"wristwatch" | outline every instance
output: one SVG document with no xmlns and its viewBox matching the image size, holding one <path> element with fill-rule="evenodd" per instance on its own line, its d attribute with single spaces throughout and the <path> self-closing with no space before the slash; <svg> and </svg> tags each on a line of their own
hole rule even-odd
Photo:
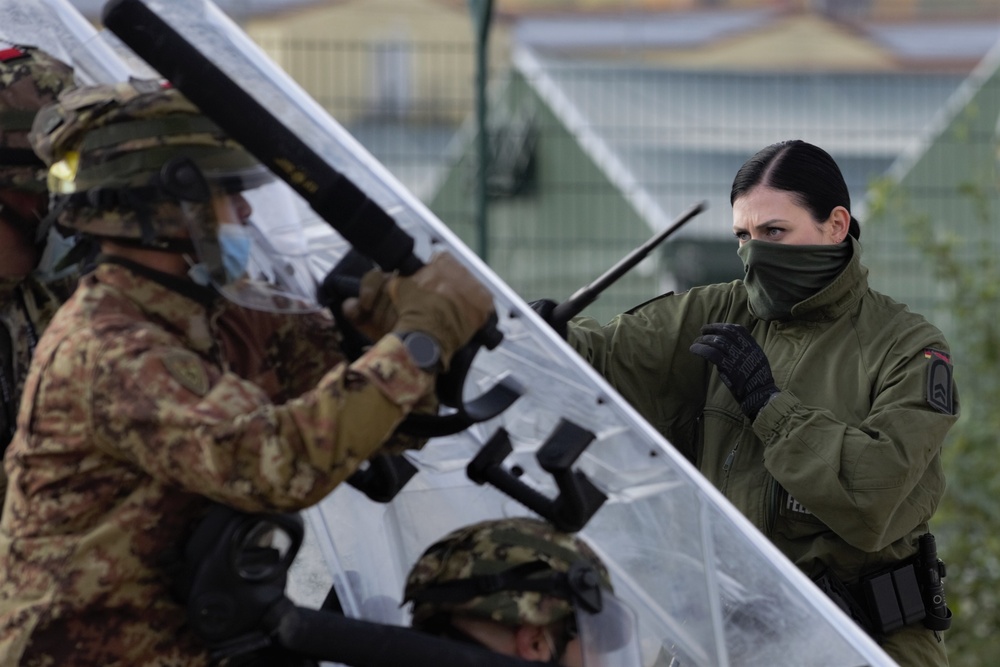
<svg viewBox="0 0 1000 667">
<path fill-rule="evenodd" d="M 441 371 L 441 351 L 440 346 L 436 339 L 428 334 L 418 331 L 396 332 L 395 335 L 399 337 L 415 364 L 421 369 L 430 373 L 435 373 Z"/>
</svg>

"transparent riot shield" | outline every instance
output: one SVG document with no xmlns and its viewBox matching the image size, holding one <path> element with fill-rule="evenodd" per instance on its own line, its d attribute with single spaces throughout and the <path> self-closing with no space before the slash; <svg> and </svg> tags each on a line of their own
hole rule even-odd
<svg viewBox="0 0 1000 667">
<path fill-rule="evenodd" d="M 130 54 L 126 49 L 116 49 L 117 39 L 109 39 L 110 35 L 100 32 L 67 0 L 0 0 L 0 40 L 13 44 L 39 47 L 62 61 L 72 65 L 77 79 L 82 83 L 111 83 L 128 80 L 130 76 L 138 74 L 146 67 L 137 59 L 130 63 L 126 61 Z"/>
<path fill-rule="evenodd" d="M 496 485 L 530 490 L 534 501 L 567 497 L 565 461 L 548 455 L 553 442 L 580 455 L 571 461 L 578 482 L 583 476 L 603 501 L 579 532 L 609 565 L 617 595 L 638 613 L 644 665 L 843 665 L 892 665 L 892 661 L 696 471 L 496 275 L 216 7 L 208 0 L 113 0 L 105 7 L 105 23 L 127 44 L 177 86 L 219 124 L 287 181 L 328 223 L 337 224 L 327 213 L 335 208 L 315 185 L 316 164 L 301 168 L 296 155 L 278 155 L 258 138 L 281 136 L 308 148 L 309 158 L 350 183 L 413 242 L 412 253 L 423 262 L 438 248 L 454 253 L 492 291 L 499 319 L 500 344 L 477 352 L 462 391 L 470 397 L 508 380 L 521 394 L 505 411 L 454 433 L 433 437 L 421 451 L 406 455 L 416 472 L 390 502 L 377 502 L 345 483 L 306 515 L 342 608 L 351 617 L 405 624 L 407 612 L 399 606 L 405 574 L 424 548 L 452 529 L 475 521 L 532 512 Z M 347 245 L 330 244 L 322 248 L 332 262 Z M 360 225 L 341 233 L 364 237 L 364 217 Z M 257 106 L 252 125 L 232 116 L 249 113 Z M 236 105 L 224 96 L 242 91 L 246 98 Z M 229 83 L 200 78 L 209 73 Z"/>
</svg>

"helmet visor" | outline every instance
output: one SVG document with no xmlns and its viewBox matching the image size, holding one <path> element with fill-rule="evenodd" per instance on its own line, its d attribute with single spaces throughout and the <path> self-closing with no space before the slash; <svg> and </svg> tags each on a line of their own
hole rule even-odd
<svg viewBox="0 0 1000 667">
<path fill-rule="evenodd" d="M 294 205 L 294 194 L 283 181 L 276 181 L 243 194 L 253 212 L 247 226 L 251 239 L 247 270 L 248 278 L 269 284 L 278 291 L 316 308 L 317 279 L 311 270 L 310 250 L 303 224 Z"/>
<path fill-rule="evenodd" d="M 288 188 L 285 184 L 255 171 L 251 173 L 204 174 L 205 196 L 182 199 L 182 207 L 197 254 L 193 276 L 197 282 L 213 285 L 225 297 L 240 306 L 268 312 L 289 313 L 315 312 L 321 308 L 316 301 L 316 281 L 309 272 L 308 253 L 301 225 L 296 216 Z"/>
<path fill-rule="evenodd" d="M 601 610 L 594 614 L 577 604 L 576 620 L 584 667 L 636 667 L 642 665 L 636 616 L 633 610 L 607 590 L 602 590 Z"/>
</svg>

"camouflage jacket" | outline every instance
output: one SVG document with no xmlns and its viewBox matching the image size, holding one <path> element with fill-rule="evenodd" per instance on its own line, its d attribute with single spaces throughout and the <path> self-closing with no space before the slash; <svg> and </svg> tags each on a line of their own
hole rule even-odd
<svg viewBox="0 0 1000 667">
<path fill-rule="evenodd" d="M 47 286 L 30 276 L 26 278 L 0 281 L 0 358 L 0 399 L 2 406 L 0 413 L 0 452 L 6 449 L 13 435 L 18 407 L 34 349 L 40 336 L 63 300 Z M 6 476 L 0 471 L 0 504 L 6 487 Z"/>
<path fill-rule="evenodd" d="M 39 343 L 18 419 L 19 428 L 4 460 L 10 484 L 0 527 L 0 664 L 43 665 L 202 665 L 208 661 L 202 647 L 186 628 L 183 610 L 170 598 L 164 558 L 215 500 L 246 511 L 297 510 L 319 501 L 387 440 L 398 422 L 432 389 L 433 377 L 415 368 L 401 343 L 390 335 L 349 366 L 341 363 L 328 370 L 310 390 L 277 404 L 263 388 L 238 376 L 223 363 L 215 329 L 220 325 L 204 305 L 122 266 L 105 263 L 83 280 L 73 298 L 59 311 Z M 243 374 L 266 373 L 267 355 L 278 354 L 279 338 L 265 337 L 257 360 L 244 361 Z M 277 381 L 270 394 L 288 390 Z"/>
</svg>

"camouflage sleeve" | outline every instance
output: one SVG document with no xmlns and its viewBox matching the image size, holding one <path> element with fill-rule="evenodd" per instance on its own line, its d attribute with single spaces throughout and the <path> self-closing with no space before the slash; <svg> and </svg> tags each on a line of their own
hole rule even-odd
<svg viewBox="0 0 1000 667">
<path fill-rule="evenodd" d="M 248 511 L 296 510 L 319 501 L 384 443 L 404 416 L 432 389 L 433 377 L 417 369 L 396 337 L 385 337 L 349 367 L 342 363 L 327 373 L 313 389 L 280 405 L 273 404 L 262 389 L 230 372 L 220 373 L 218 368 L 187 349 L 151 346 L 135 335 L 129 344 L 119 341 L 101 352 L 91 386 L 91 417 L 98 444 L 113 456 L 128 459 L 156 479 Z"/>
<path fill-rule="evenodd" d="M 328 370 L 344 360 L 340 345 L 340 338 L 332 318 L 325 312 L 301 314 L 270 313 L 244 308 L 230 302 L 224 302 L 216 323 L 220 347 L 228 369 L 263 388 L 275 403 L 281 403 L 312 388 Z"/>
</svg>

